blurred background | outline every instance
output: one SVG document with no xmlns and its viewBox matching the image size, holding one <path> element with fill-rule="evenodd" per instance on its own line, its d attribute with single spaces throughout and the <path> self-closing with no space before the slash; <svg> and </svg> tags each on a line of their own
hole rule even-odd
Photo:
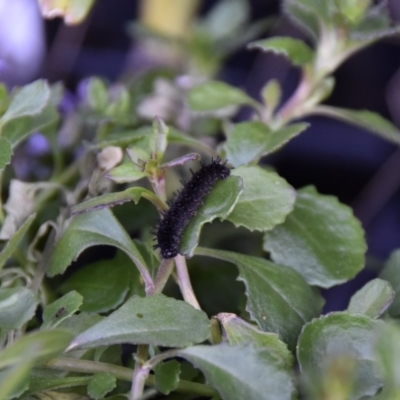
<svg viewBox="0 0 400 400">
<path fill-rule="evenodd" d="M 219 2 L 215 0 L 144 0 L 143 4 L 134 0 L 97 0 L 87 18 L 80 24 L 69 26 L 61 19 L 44 20 L 39 11 L 37 0 L 0 0 L 0 79 L 10 87 L 27 83 L 40 77 L 52 82 L 63 81 L 68 90 L 68 95 L 72 104 L 82 87 L 82 82 L 89 76 L 98 75 L 112 82 L 122 79 L 130 79 L 138 74 L 154 69 L 167 68 L 175 70 L 177 74 L 214 77 L 240 87 L 258 99 L 260 90 L 267 81 L 274 78 L 282 84 L 285 100 L 297 85 L 298 73 L 283 57 L 246 50 L 244 44 L 253 39 L 279 35 L 309 40 L 281 11 L 279 0 L 253 0 L 243 1 L 240 9 L 233 9 L 225 24 L 220 18 L 213 26 L 211 14 Z M 273 166 L 281 176 L 296 188 L 311 184 L 316 186 L 319 192 L 336 196 L 343 202 L 351 206 L 365 228 L 369 247 L 367 268 L 354 280 L 345 285 L 331 289 L 325 293 L 327 300 L 325 311 L 345 309 L 351 294 L 374 276 L 393 249 L 400 247 L 400 151 L 393 145 L 358 128 L 328 118 L 310 118 L 311 128 L 293 140 L 277 153 L 264 159 L 265 163 Z M 373 45 L 350 58 L 335 74 L 336 87 L 327 104 L 354 109 L 366 109 L 377 112 L 400 126 L 400 37 L 394 37 Z M 243 26 L 241 40 L 229 41 L 229 32 L 223 32 L 233 22 Z M 393 20 L 400 22 L 400 1 L 388 0 L 387 4 Z M 204 29 L 205 20 L 213 34 L 224 45 L 212 47 Z M 188 55 L 181 52 L 179 42 L 188 37 L 193 37 Z M 241 121 L 249 118 L 249 111 L 243 108 L 236 118 Z M 163 35 L 174 38 L 176 46 L 170 40 L 162 41 Z M 220 55 L 212 52 L 220 48 Z M 198 15 L 195 23 L 193 15 Z M 155 31 L 157 38 L 151 37 Z"/>
</svg>

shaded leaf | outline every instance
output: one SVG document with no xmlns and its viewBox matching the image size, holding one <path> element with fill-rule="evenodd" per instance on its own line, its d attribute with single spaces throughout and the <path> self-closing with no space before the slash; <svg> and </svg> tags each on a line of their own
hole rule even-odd
<svg viewBox="0 0 400 400">
<path fill-rule="evenodd" d="M 29 388 L 29 393 L 34 393 L 52 389 L 68 388 L 72 387 L 81 386 L 87 386 L 91 378 L 86 376 L 66 377 L 43 377 L 39 376 L 31 375 L 30 379 Z"/>
<path fill-rule="evenodd" d="M 400 317 L 400 249 L 396 249 L 398 250 L 393 251 L 389 259 L 385 264 L 385 266 L 381 273 L 380 272 L 379 278 L 388 281 L 395 292 L 395 296 L 393 301 L 389 309 L 389 314 L 393 317 Z"/>
<path fill-rule="evenodd" d="M 116 378 L 109 373 L 98 373 L 93 376 L 88 386 L 87 390 L 88 394 L 92 399 L 99 400 L 103 398 L 108 393 L 113 390 L 116 386 Z"/>
<path fill-rule="evenodd" d="M 0 137 L 0 172 L 11 162 L 11 158 L 13 153 L 12 148 L 10 143 L 6 138 L 2 137 Z"/>
<path fill-rule="evenodd" d="M 66 319 L 62 321 L 58 327 L 70 332 L 75 336 L 85 331 L 105 318 L 97 314 L 90 314 L 83 312 L 80 313 L 73 315 Z"/>
<path fill-rule="evenodd" d="M 154 370 L 155 378 L 155 384 L 157 389 L 163 394 L 168 395 L 171 391 L 175 390 L 179 382 L 179 377 L 181 370 L 180 363 L 175 360 L 171 360 L 166 362 L 157 364 Z"/>
<path fill-rule="evenodd" d="M 273 260 L 278 263 L 289 266 L 297 270 L 306 280 L 310 284 L 327 288 L 346 281 L 352 278 L 363 268 L 366 245 L 363 230 L 359 221 L 355 218 L 351 209 L 332 196 L 320 195 L 312 186 L 299 190 L 293 213 L 289 214 L 284 223 L 275 227 L 272 231 L 265 233 L 264 242 L 264 249 L 270 253 Z"/>
</svg>

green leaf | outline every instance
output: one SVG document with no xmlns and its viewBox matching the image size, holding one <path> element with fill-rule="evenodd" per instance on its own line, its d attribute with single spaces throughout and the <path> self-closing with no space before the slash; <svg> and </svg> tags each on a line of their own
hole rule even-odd
<svg viewBox="0 0 400 400">
<path fill-rule="evenodd" d="M 32 362 L 24 362 L 16 365 L 12 367 L 6 368 L 0 371 L 0 389 L 1 387 L 0 398 L 2 400 L 6 400 L 21 396 L 28 388 L 30 379 L 29 375 L 32 367 Z"/>
<path fill-rule="evenodd" d="M 179 382 L 179 377 L 181 370 L 180 363 L 175 360 L 171 360 L 166 362 L 157 364 L 154 370 L 155 378 L 155 385 L 158 390 L 163 394 L 168 395 L 170 392 L 175 390 Z"/>
<path fill-rule="evenodd" d="M 84 312 L 79 313 L 81 314 L 75 314 L 64 320 L 60 322 L 59 328 L 71 332 L 75 336 L 85 331 L 105 318 L 97 314 L 88 314 Z"/>
<path fill-rule="evenodd" d="M 386 263 L 384 268 L 378 277 L 389 282 L 395 292 L 395 297 L 389 309 L 389 314 L 393 317 L 400 317 L 400 249 L 396 249 L 398 250 L 393 251 L 389 259 Z"/>
<path fill-rule="evenodd" d="M 283 222 L 288 214 L 292 211 L 295 202 L 296 194 L 293 188 L 282 178 L 277 174 L 273 172 L 267 171 L 257 166 L 242 166 L 232 171 L 232 175 L 240 176 L 243 180 L 244 190 L 234 209 L 227 219 L 237 227 L 243 226 L 250 230 L 266 231 Z"/>
<path fill-rule="evenodd" d="M 350 394 L 346 399 L 359 399 L 363 396 L 373 396 L 381 386 L 381 382 L 375 361 L 374 344 L 377 329 L 381 322 L 362 315 L 356 315 L 345 312 L 339 312 L 326 315 L 307 324 L 300 335 L 297 349 L 297 353 L 301 371 L 306 382 L 318 389 L 323 382 L 328 380 L 337 365 L 347 365 L 347 370 L 341 373 L 342 380 L 341 384 L 349 387 Z"/>
<path fill-rule="evenodd" d="M 0 172 L 11 162 L 11 158 L 13 154 L 12 148 L 10 142 L 5 138 L 0 136 Z"/>
<path fill-rule="evenodd" d="M 78 311 L 83 302 L 83 298 L 82 295 L 75 291 L 71 291 L 52 303 L 48 305 L 44 308 L 43 315 L 43 320 L 42 329 L 52 328 L 58 325 L 63 321 Z"/>
<path fill-rule="evenodd" d="M 94 110 L 100 113 L 104 113 L 109 103 L 107 88 L 103 80 L 97 77 L 93 77 L 88 80 L 87 87 L 87 100 L 90 107 Z"/>
<path fill-rule="evenodd" d="M 250 105 L 256 107 L 260 105 L 241 90 L 222 82 L 210 81 L 203 84 L 196 86 L 189 90 L 188 95 L 188 103 L 191 108 L 196 111 L 213 111 L 225 107 L 235 105 Z"/>
<path fill-rule="evenodd" d="M 63 273 L 73 260 L 76 260 L 81 253 L 89 247 L 97 245 L 107 245 L 116 247 L 125 252 L 137 266 L 143 277 L 150 281 L 151 279 L 141 255 L 127 233 L 109 210 L 105 209 L 98 211 L 84 214 L 73 218 L 63 235 L 56 244 L 49 260 L 47 273 L 50 277 L 58 274 Z"/>
<path fill-rule="evenodd" d="M 270 79 L 267 83 L 263 88 L 261 92 L 262 99 L 270 114 L 271 115 L 279 104 L 281 100 L 282 96 L 282 90 L 278 80 L 274 79 Z"/>
<path fill-rule="evenodd" d="M 249 311 L 251 317 L 263 331 L 279 333 L 280 338 L 288 344 L 290 348 L 294 348 L 297 338 L 302 326 L 320 313 L 323 303 L 321 296 L 308 285 L 301 276 L 294 269 L 273 263 L 262 258 L 248 256 L 237 253 L 219 250 L 198 248 L 195 254 L 213 257 L 235 264 L 239 270 L 239 280 L 243 281 L 246 287 L 247 303 L 246 311 Z"/>
<path fill-rule="evenodd" d="M 354 294 L 351 299 L 347 310 L 351 313 L 357 313 L 364 314 L 372 318 L 379 318 L 388 308 L 392 303 L 395 297 L 395 293 L 392 287 L 387 281 L 377 278 L 367 283 L 362 289 L 361 289 Z"/>
<path fill-rule="evenodd" d="M 294 363 L 294 358 L 292 354 L 288 349 L 286 344 L 282 342 L 277 334 L 268 332 L 264 332 L 260 330 L 255 326 L 245 321 L 234 314 L 226 313 L 221 313 L 216 316 L 222 326 L 223 336 L 227 340 L 230 345 L 236 345 L 251 344 L 256 348 L 264 349 L 283 363 L 288 369 L 292 367 Z"/>
<path fill-rule="evenodd" d="M 338 119 L 360 127 L 370 132 L 375 134 L 388 141 L 396 144 L 400 144 L 400 130 L 393 124 L 378 114 L 370 111 L 364 110 L 359 111 L 327 106 L 319 106 L 312 112 L 314 113 Z"/>
<path fill-rule="evenodd" d="M 207 154 L 214 155 L 215 153 L 213 149 L 209 146 L 201 141 L 194 138 L 172 127 L 171 126 L 168 138 L 168 144 L 177 144 L 187 146 L 194 149 L 204 152 Z"/>
<path fill-rule="evenodd" d="M 100 322 L 90 328 L 76 337 L 68 349 L 79 349 L 121 343 L 145 344 L 169 347 L 183 347 L 206 340 L 209 335 L 210 324 L 205 312 L 195 309 L 185 302 L 159 295 L 142 298 L 135 295 L 130 299 L 119 309 Z"/>
<path fill-rule="evenodd" d="M 64 293 L 74 290 L 78 291 L 84 297 L 83 304 L 80 309 L 85 312 L 107 312 L 121 305 L 125 298 L 130 288 L 132 263 L 129 258 L 120 252 L 113 260 L 105 260 L 86 265 L 81 268 L 63 282 L 59 289 Z"/>
<path fill-rule="evenodd" d="M 277 131 L 272 131 L 268 126 L 261 122 L 257 121 L 251 121 L 235 124 L 233 129 L 229 134 L 227 139 L 223 146 L 226 153 L 226 157 L 234 167 L 258 162 L 261 157 L 273 153 L 284 145 L 290 140 L 295 137 L 303 131 L 308 128 L 309 124 L 305 123 L 298 123 L 287 126 Z"/>
<path fill-rule="evenodd" d="M 59 378 L 49 377 L 43 377 L 39 376 L 31 375 L 30 379 L 29 388 L 29 393 L 33 394 L 34 393 L 41 392 L 47 390 L 54 389 L 67 388 L 79 386 L 87 386 L 91 378 L 86 376 L 66 377 Z"/>
<path fill-rule="evenodd" d="M 203 372 L 208 383 L 218 391 L 222 399 L 231 400 L 256 400 L 265 399 L 268 393 L 268 400 L 290 400 L 295 397 L 296 391 L 291 373 L 280 365 L 267 352 L 248 346 L 230 346 L 226 344 L 221 344 L 216 346 L 195 346 L 180 350 L 178 354 L 192 363 Z"/>
<path fill-rule="evenodd" d="M 266 52 L 272 52 L 276 54 L 284 55 L 290 60 L 293 65 L 300 66 L 307 64 L 312 62 L 314 55 L 312 50 L 305 42 L 301 40 L 288 37 L 274 37 L 270 39 L 259 40 L 251 43 L 248 46 L 249 49 L 259 49 Z"/>
<path fill-rule="evenodd" d="M 77 24 L 83 21 L 90 11 L 94 3 L 94 0 L 39 0 L 39 4 L 41 11 L 42 15 L 46 18 L 64 17 L 64 22 L 68 25 L 72 25 Z"/>
<path fill-rule="evenodd" d="M 29 333 L 15 342 L 0 353 L 0 369 L 21 363 L 34 362 L 35 364 L 39 364 L 60 354 L 68 345 L 73 337 L 73 334 L 64 330 L 58 329 L 54 329 L 50 331 L 44 331 Z"/>
<path fill-rule="evenodd" d="M 321 195 L 312 187 L 307 187 L 299 190 L 294 210 L 286 219 L 284 223 L 276 227 L 271 231 L 266 233 L 264 237 L 264 249 L 269 252 L 275 262 L 292 267 L 300 273 L 309 284 L 327 288 L 347 281 L 352 278 L 363 268 L 366 246 L 363 230 L 359 221 L 355 218 L 351 209 L 332 196 Z"/>
<path fill-rule="evenodd" d="M 14 252 L 17 248 L 20 242 L 31 225 L 36 215 L 37 214 L 33 214 L 26 219 L 26 220 L 20 227 L 17 231 L 10 239 L 6 244 L 2 251 L 0 253 L 0 271 L 1 271 L 6 262 L 9 257 L 11 257 Z"/>
<path fill-rule="evenodd" d="M 146 176 L 146 173 L 136 166 L 131 162 L 126 162 L 112 169 L 107 173 L 106 177 L 110 179 L 119 184 L 124 183 L 129 183 L 134 182 Z"/>
<path fill-rule="evenodd" d="M 17 287 L 13 288 L 0 288 L 0 329 L 17 329 L 30 320 L 34 315 L 38 302 L 35 294 L 30 289 L 23 287 Z"/>
<path fill-rule="evenodd" d="M 180 246 L 180 250 L 179 253 L 188 257 L 192 257 L 195 249 L 198 245 L 200 233 L 203 225 L 217 218 L 225 219 L 233 209 L 241 193 L 243 188 L 241 179 L 238 177 L 229 177 L 222 181 L 218 182 L 209 195 L 205 199 L 203 204 L 199 209 L 195 216 L 184 230 Z"/>
<path fill-rule="evenodd" d="M 89 384 L 87 390 L 88 394 L 92 399 L 97 400 L 103 399 L 106 394 L 113 390 L 116 386 L 116 378 L 109 373 L 99 373 L 94 375 Z"/>
</svg>

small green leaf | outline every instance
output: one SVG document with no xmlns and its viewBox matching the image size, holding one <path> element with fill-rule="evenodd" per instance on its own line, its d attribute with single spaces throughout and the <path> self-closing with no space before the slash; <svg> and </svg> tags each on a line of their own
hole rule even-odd
<svg viewBox="0 0 400 400">
<path fill-rule="evenodd" d="M 23 362 L 12 367 L 6 368 L 0 371 L 0 389 L 1 387 L 0 398 L 2 400 L 6 400 L 15 398 L 20 396 L 28 389 L 30 381 L 30 371 L 32 367 L 32 362 Z"/>
<path fill-rule="evenodd" d="M 208 383 L 216 389 L 223 399 L 236 400 L 258 400 L 267 398 L 273 400 L 290 400 L 296 397 L 296 390 L 291 372 L 284 368 L 271 356 L 265 351 L 248 346 L 230 346 L 226 344 L 220 344 L 215 346 L 195 346 L 180 350 L 178 354 L 192 363 L 203 372 Z"/>
<path fill-rule="evenodd" d="M 11 158 L 13 154 L 12 148 L 10 143 L 6 138 L 2 137 L 0 137 L 0 172 L 11 162 Z"/>
<path fill-rule="evenodd" d="M 284 55 L 290 60 L 293 65 L 300 66 L 310 63 L 313 59 L 314 55 L 312 50 L 305 42 L 301 40 L 288 37 L 274 37 L 270 39 L 259 40 L 251 43 L 248 46 L 249 49 L 259 49 L 266 52 L 272 52 L 276 54 Z"/>
<path fill-rule="evenodd" d="M 377 331 L 381 322 L 362 315 L 356 315 L 345 312 L 329 314 L 306 324 L 299 338 L 297 353 L 301 371 L 307 383 L 315 386 L 314 390 L 318 390 L 324 381 L 328 378 L 331 371 L 341 361 L 348 364 L 349 370 L 342 374 L 342 385 L 350 386 L 351 394 L 347 399 L 359 399 L 363 396 L 373 396 L 382 385 L 377 368 L 374 352 L 374 343 Z"/>
<path fill-rule="evenodd" d="M 258 103 L 241 90 L 222 82 L 212 81 L 196 86 L 189 90 L 188 99 L 189 106 L 196 111 L 213 111 L 225 107 L 235 105 L 250 105 L 258 107 Z"/>
<path fill-rule="evenodd" d="M 272 231 L 264 233 L 264 249 L 270 253 L 273 260 L 278 263 L 289 266 L 297 270 L 306 280 L 309 284 L 327 288 L 346 281 L 352 278 L 363 268 L 366 246 L 363 230 L 359 221 L 355 218 L 351 209 L 332 196 L 320 195 L 312 186 L 299 190 L 294 210 L 286 219 L 284 223 L 275 227 Z"/>
<path fill-rule="evenodd" d="M 389 308 L 389 314 L 395 318 L 400 316 L 400 249 L 396 249 L 398 250 L 393 251 L 389 259 L 386 263 L 384 268 L 378 277 L 389 282 L 395 292 L 395 297 L 393 302 Z"/>
<path fill-rule="evenodd" d="M 227 340 L 230 345 L 236 345 L 251 344 L 256 348 L 267 350 L 270 354 L 275 356 L 277 360 L 281 360 L 283 365 L 285 365 L 288 369 L 292 367 L 294 363 L 294 358 L 292 354 L 288 349 L 286 344 L 280 340 L 278 335 L 274 333 L 266 332 L 261 331 L 255 326 L 245 321 L 234 314 L 226 313 L 219 313 L 216 317 L 222 325 L 223 337 Z"/>
<path fill-rule="evenodd" d="M 364 16 L 366 11 L 371 4 L 371 0 L 338 0 L 336 3 L 339 10 L 344 18 L 352 24 L 358 24 Z"/>
<path fill-rule="evenodd" d="M 295 202 L 296 194 L 293 188 L 282 178 L 277 174 L 273 172 L 267 171 L 257 166 L 242 166 L 232 171 L 232 175 L 240 176 L 243 180 L 244 190 L 234 209 L 227 219 L 236 226 L 243 226 L 250 230 L 266 231 L 283 222 L 288 214 L 292 211 Z"/>
<path fill-rule="evenodd" d="M 14 252 L 17 248 L 20 242 L 31 225 L 36 215 L 37 214 L 33 214 L 27 218 L 25 222 L 21 225 L 17 231 L 8 241 L 3 249 L 0 253 L 0 272 L 8 258 L 11 257 Z"/>
<path fill-rule="evenodd" d="M 215 155 L 214 150 L 209 146 L 201 141 L 194 138 L 176 129 L 171 127 L 168 138 L 168 144 L 175 144 L 184 145 L 197 150 L 202 151 L 208 154 Z"/>
<path fill-rule="evenodd" d="M 120 343 L 147 344 L 158 346 L 173 347 L 183 347 L 206 340 L 209 335 L 210 325 L 208 318 L 204 312 L 196 309 L 184 302 L 160 295 L 143 298 L 134 296 L 130 299 L 119 309 L 75 338 L 68 349 L 80 349 Z"/>
<path fill-rule="evenodd" d="M 60 287 L 61 292 L 65 293 L 71 290 L 76 290 L 84 297 L 83 304 L 80 309 L 85 312 L 107 312 L 121 305 L 127 294 L 130 287 L 132 263 L 130 259 L 123 253 L 119 253 L 113 260 L 104 260 L 84 266 L 64 281 Z"/>
<path fill-rule="evenodd" d="M 42 329 L 52 328 L 56 326 L 61 322 L 69 317 L 78 311 L 83 302 L 83 298 L 82 295 L 75 291 L 71 291 L 52 303 L 48 305 L 44 308 L 43 315 L 43 320 Z"/>
<path fill-rule="evenodd" d="M 146 175 L 141 169 L 136 166 L 131 162 L 126 162 L 112 169 L 108 172 L 106 176 L 110 179 L 119 184 L 124 183 L 129 183 L 134 182 L 146 176 Z"/>
<path fill-rule="evenodd" d="M 154 370 L 155 378 L 155 384 L 157 389 L 163 394 L 168 395 L 170 392 L 175 390 L 179 382 L 179 377 L 181 370 L 180 363 L 175 360 L 171 360 L 166 362 L 157 364 Z"/>
<path fill-rule="evenodd" d="M 281 87 L 279 83 L 276 79 L 271 79 L 263 88 L 261 94 L 263 101 L 265 105 L 268 109 L 270 114 L 274 112 L 276 108 L 279 104 L 281 100 L 282 92 Z"/>
<path fill-rule="evenodd" d="M 179 253 L 188 257 L 192 257 L 194 251 L 198 244 L 201 230 L 203 225 L 217 218 L 225 219 L 233 209 L 241 193 L 243 188 L 241 179 L 238 177 L 229 177 L 222 181 L 218 182 L 209 195 L 205 199 L 203 204 L 200 208 L 195 216 L 184 230 L 181 242 Z"/>
<path fill-rule="evenodd" d="M 17 287 L 13 288 L 0 288 L 0 328 L 6 330 L 19 328 L 33 317 L 38 303 L 36 296 L 30 289 L 23 287 Z"/>
<path fill-rule="evenodd" d="M 258 121 L 250 121 L 235 124 L 233 129 L 229 134 L 227 140 L 223 146 L 226 153 L 226 157 L 234 167 L 258 162 L 261 157 L 272 153 L 280 148 L 290 140 L 295 137 L 307 128 L 310 125 L 306 123 L 298 123 L 287 126 L 277 131 L 273 131 L 266 125 Z"/>
<path fill-rule="evenodd" d="M 323 303 L 321 296 L 308 285 L 301 276 L 294 269 L 275 264 L 262 258 L 248 256 L 237 253 L 219 250 L 198 248 L 196 254 L 217 258 L 235 264 L 239 270 L 239 280 L 243 281 L 246 287 L 247 305 L 246 309 L 262 330 L 279 334 L 280 338 L 288 344 L 290 348 L 294 348 L 297 338 L 302 326 L 320 313 Z"/>
<path fill-rule="evenodd" d="M 87 100 L 90 107 L 94 110 L 100 113 L 104 113 L 109 103 L 107 88 L 103 80 L 97 77 L 93 77 L 88 80 L 87 87 Z"/>
<path fill-rule="evenodd" d="M 103 399 L 106 394 L 113 390 L 116 386 L 116 378 L 109 373 L 99 373 L 94 375 L 89 384 L 87 390 L 88 394 L 92 399 L 97 400 Z"/>
<path fill-rule="evenodd" d="M 347 310 L 351 313 L 357 313 L 364 314 L 372 318 L 378 318 L 386 311 L 393 301 L 395 296 L 395 292 L 391 286 L 387 281 L 377 278 L 367 283 L 367 284 L 361 289 L 352 296 Z"/>
</svg>

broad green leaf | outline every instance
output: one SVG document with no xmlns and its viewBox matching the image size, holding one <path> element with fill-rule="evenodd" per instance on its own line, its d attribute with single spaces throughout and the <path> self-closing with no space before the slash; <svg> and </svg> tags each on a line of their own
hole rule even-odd
<svg viewBox="0 0 400 400">
<path fill-rule="evenodd" d="M 292 367 L 294 363 L 294 358 L 292 354 L 288 349 L 287 345 L 280 340 L 277 334 L 268 332 L 264 332 L 260 330 L 255 326 L 245 321 L 234 314 L 225 313 L 221 313 L 216 316 L 222 327 L 223 337 L 227 340 L 230 345 L 236 345 L 251 344 L 256 348 L 262 349 L 268 351 L 271 355 L 275 356 L 277 360 L 281 360 L 282 364 L 286 366 L 288 369 Z"/>
<path fill-rule="evenodd" d="M 317 291 L 313 290 L 294 269 L 273 263 L 265 259 L 221 250 L 198 248 L 195 254 L 213 257 L 235 264 L 239 270 L 239 279 L 246 285 L 247 305 L 246 309 L 250 314 L 251 318 L 255 321 L 263 331 L 278 333 L 280 338 L 288 344 L 290 348 L 294 348 L 299 333 L 304 324 L 319 315 L 323 304 L 323 300 Z"/>
<path fill-rule="evenodd" d="M 29 388 L 29 393 L 33 394 L 34 393 L 52 389 L 57 389 L 74 387 L 79 386 L 87 386 L 90 381 L 91 377 L 84 376 L 68 377 L 46 377 L 31 375 L 30 379 Z"/>
<path fill-rule="evenodd" d="M 290 60 L 293 65 L 300 66 L 310 63 L 313 59 L 314 55 L 312 50 L 305 42 L 301 40 L 288 37 L 274 37 L 270 39 L 259 40 L 248 44 L 248 48 L 252 49 L 256 48 L 266 52 L 272 52 L 276 54 L 284 55 Z"/>
<path fill-rule="evenodd" d="M 17 231 L 6 244 L 2 251 L 0 253 L 0 272 L 8 258 L 12 256 L 13 253 L 17 248 L 20 242 L 31 225 L 36 215 L 37 214 L 33 214 L 29 216 L 19 229 Z"/>
<path fill-rule="evenodd" d="M 0 136 L 0 172 L 11 162 L 11 158 L 13 153 L 11 145 L 9 141 L 5 138 Z"/>
<path fill-rule="evenodd" d="M 0 369 L 18 364 L 32 361 L 36 364 L 39 364 L 60 354 L 68 345 L 73 337 L 73 334 L 64 330 L 58 329 L 54 329 L 50 331 L 44 331 L 29 333 L 18 340 L 1 352 L 0 353 Z"/>
<path fill-rule="evenodd" d="M 51 19 L 57 17 L 63 17 L 64 21 L 67 25 L 73 25 L 78 24 L 84 20 L 90 11 L 94 3 L 94 0 L 38 0 L 41 12 L 43 17 Z"/>
<path fill-rule="evenodd" d="M 80 313 L 73 315 L 66 319 L 62 321 L 58 327 L 64 330 L 71 332 L 75 336 L 85 331 L 105 318 L 97 314 L 90 314 L 83 312 Z"/>
<path fill-rule="evenodd" d="M 78 311 L 83 302 L 83 298 L 82 295 L 75 291 L 71 291 L 62 297 L 50 304 L 45 307 L 43 313 L 43 320 L 42 329 L 52 328 L 58 325 L 63 321 Z"/>
<path fill-rule="evenodd" d="M 143 298 L 134 296 L 130 299 L 119 309 L 75 338 L 69 347 L 70 350 L 80 349 L 120 343 L 147 344 L 158 346 L 173 347 L 182 347 L 201 342 L 208 338 L 210 327 L 209 320 L 204 312 L 196 309 L 184 302 L 160 295 L 155 295 Z"/>
<path fill-rule="evenodd" d="M 273 131 L 266 125 L 258 121 L 249 121 L 236 124 L 233 129 L 229 134 L 227 139 L 223 146 L 226 153 L 226 157 L 234 167 L 258 162 L 261 157 L 272 153 L 280 148 L 303 131 L 309 126 L 307 123 L 299 123 L 287 126 L 277 131 Z"/>
<path fill-rule="evenodd" d="M 327 288 L 347 281 L 352 278 L 363 268 L 366 246 L 363 230 L 359 221 L 355 218 L 351 209 L 338 201 L 335 197 L 322 195 L 318 193 L 313 187 L 307 187 L 299 190 L 293 213 L 289 214 L 284 223 L 275 227 L 272 231 L 264 233 L 264 249 L 269 252 L 275 262 L 292 267 L 300 273 L 309 284 Z"/>
<path fill-rule="evenodd" d="M 395 297 L 395 293 L 392 287 L 387 281 L 377 278 L 369 282 L 352 296 L 347 310 L 351 313 L 357 313 L 364 314 L 372 318 L 379 318 L 388 308 L 392 303 Z"/>
<path fill-rule="evenodd" d="M 222 399 L 229 400 L 258 400 L 262 399 L 275 400 L 290 400 L 294 398 L 296 390 L 291 373 L 266 352 L 249 346 L 230 346 L 226 344 L 220 344 L 215 346 L 195 346 L 180 350 L 178 354 L 192 363 L 203 372 L 208 383 L 218 391 Z"/>
<path fill-rule="evenodd" d="M 99 245 L 107 245 L 116 247 L 125 252 L 131 259 L 139 269 L 143 277 L 150 281 L 151 279 L 140 253 L 124 229 L 109 210 L 105 209 L 99 211 L 83 214 L 73 218 L 65 232 L 56 244 L 49 260 L 47 273 L 50 277 L 58 274 L 63 273 L 73 260 L 77 259 L 80 254 L 88 247 Z"/>
<path fill-rule="evenodd" d="M 71 290 L 75 290 L 83 296 L 83 304 L 80 309 L 85 312 L 107 312 L 121 305 L 127 294 L 131 285 L 131 274 L 132 264 L 129 258 L 121 252 L 118 256 L 111 260 L 104 260 L 84 266 L 63 282 L 59 289 L 63 294 Z"/>
<path fill-rule="evenodd" d="M 243 226 L 250 230 L 267 231 L 284 221 L 287 216 L 292 210 L 295 202 L 296 194 L 293 188 L 282 178 L 277 174 L 273 172 L 267 171 L 257 166 L 242 166 L 232 171 L 232 175 L 240 176 L 243 180 L 244 190 L 234 209 L 227 219 L 237 227 Z"/>
<path fill-rule="evenodd" d="M 318 389 L 322 390 L 321 386 L 324 382 L 328 387 L 335 369 L 340 365 L 348 367 L 341 374 L 343 386 L 347 386 L 350 390 L 349 396 L 344 398 L 352 400 L 374 395 L 381 386 L 381 380 L 377 368 L 374 350 L 374 344 L 376 336 L 376 331 L 380 326 L 381 322 L 362 315 L 356 315 L 346 312 L 330 313 L 305 325 L 299 338 L 297 353 L 301 371 L 306 382 Z"/>
<path fill-rule="evenodd" d="M 378 277 L 389 282 L 395 292 L 395 297 L 392 304 L 389 308 L 389 314 L 395 318 L 400 316 L 400 249 L 396 249 L 398 250 L 393 251 L 389 259 L 386 263 L 384 268 Z"/>
<path fill-rule="evenodd" d="M 122 204 L 129 201 L 133 201 L 136 205 L 142 197 L 143 197 L 159 205 L 160 200 L 150 191 L 142 187 L 133 187 L 120 192 L 109 193 L 92 198 L 72 207 L 71 212 L 72 215 L 96 211 Z M 163 206 L 161 203 L 161 207 Z"/>
<path fill-rule="evenodd" d="M 17 287 L 13 288 L 0 288 L 0 328 L 6 330 L 19 328 L 33 317 L 38 303 L 36 296 L 30 289 L 23 287 Z"/>
<path fill-rule="evenodd" d="M 1 125 L 3 125 L 8 121 L 18 118 L 28 116 L 35 116 L 42 112 L 50 99 L 50 89 L 47 82 L 44 80 L 38 80 L 16 90 L 12 95 L 11 101 L 7 110 L 0 119 Z"/>
<path fill-rule="evenodd" d="M 94 375 L 89 384 L 87 390 L 89 396 L 92 399 L 98 400 L 103 399 L 106 394 L 113 390 L 116 386 L 116 378 L 109 373 L 99 373 Z"/>
<path fill-rule="evenodd" d="M 181 242 L 179 253 L 188 257 L 192 257 L 195 249 L 198 245 L 200 233 L 203 225 L 217 218 L 225 219 L 233 209 L 243 189 L 242 182 L 240 177 L 229 177 L 222 181 L 218 182 L 209 195 L 205 199 L 203 204 L 200 208 L 195 216 L 184 230 Z"/>
<path fill-rule="evenodd" d="M 155 385 L 158 390 L 163 394 L 168 395 L 171 391 L 175 390 L 179 382 L 179 377 L 181 370 L 180 363 L 175 360 L 171 360 L 166 362 L 157 364 L 154 370 L 155 378 Z"/>
<path fill-rule="evenodd" d="M 188 95 L 188 103 L 191 108 L 196 111 L 213 111 L 225 107 L 235 105 L 250 105 L 258 107 L 258 103 L 241 90 L 222 82 L 210 81 L 203 84 L 196 86 L 189 90 Z"/>
<path fill-rule="evenodd" d="M 131 162 L 126 162 L 112 169 L 108 172 L 106 176 L 110 179 L 119 184 L 124 183 L 129 183 L 134 182 L 146 176 L 146 173 L 140 169 Z"/>
<path fill-rule="evenodd" d="M 29 377 L 32 366 L 32 362 L 23 362 L 12 367 L 8 367 L 0 371 L 0 400 L 6 400 L 15 398 L 20 396 L 28 389 L 29 385 L 30 377 Z"/>
<path fill-rule="evenodd" d="M 396 144 L 400 144 L 400 130 L 392 123 L 378 114 L 370 111 L 364 110 L 359 111 L 327 106 L 320 106 L 315 109 L 315 113 L 319 115 L 323 115 L 341 120 L 360 127 L 385 139 Z"/>
</svg>

